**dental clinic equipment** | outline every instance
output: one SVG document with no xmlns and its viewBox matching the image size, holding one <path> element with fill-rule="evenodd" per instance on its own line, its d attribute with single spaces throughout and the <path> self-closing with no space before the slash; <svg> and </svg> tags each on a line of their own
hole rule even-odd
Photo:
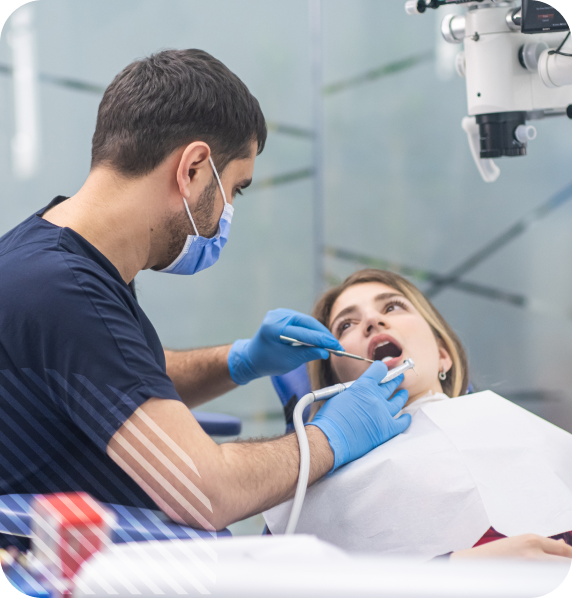
<svg viewBox="0 0 572 598">
<path fill-rule="evenodd" d="M 513 1 L 495 0 L 409 0 L 405 6 L 407 14 L 420 14 L 431 8 L 456 4 L 467 4 L 469 10 L 464 14 L 448 14 L 443 21 L 440 29 L 444 39 L 451 44 L 464 44 L 464 51 L 458 52 L 455 63 L 457 73 L 466 80 L 468 115 L 462 122 L 474 160 L 484 181 L 493 183 L 501 172 L 493 159 L 503 156 L 525 156 L 527 151 L 527 143 L 536 137 L 536 128 L 526 122 L 556 116 L 567 116 L 572 120 L 572 41 L 566 20 L 553 6 L 560 9 L 572 18 L 569 0 L 553 0 L 549 3 L 532 0 L 522 0 L 522 7 Z"/>
<path fill-rule="evenodd" d="M 293 420 L 300 450 L 300 467 L 298 481 L 295 495 L 289 519 L 286 527 L 285 534 L 294 534 L 303 504 L 308 482 L 310 467 L 310 453 L 308 440 L 303 421 L 303 412 L 306 407 L 316 401 L 327 400 L 339 394 L 349 388 L 355 381 L 344 383 L 339 383 L 307 394 L 299 400 L 294 410 Z M 408 370 L 414 368 L 416 363 L 411 359 L 405 359 L 403 364 L 389 371 L 380 384 L 387 383 Z"/>
<path fill-rule="evenodd" d="M 369 359 L 362 357 L 358 355 L 348 353 L 344 351 L 341 351 L 318 346 L 313 344 L 303 342 L 296 339 L 281 335 L 280 334 L 280 339 L 289 342 L 293 346 L 301 346 L 322 348 L 334 355 L 348 357 L 354 359 L 371 363 L 374 363 L 374 360 Z"/>
</svg>

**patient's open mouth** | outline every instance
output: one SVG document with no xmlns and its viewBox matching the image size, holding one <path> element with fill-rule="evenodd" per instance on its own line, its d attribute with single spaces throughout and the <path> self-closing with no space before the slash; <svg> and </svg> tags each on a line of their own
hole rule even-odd
<svg viewBox="0 0 572 598">
<path fill-rule="evenodd" d="M 402 353 L 402 349 L 392 342 L 387 340 L 379 343 L 374 349 L 372 359 L 378 361 L 387 362 L 395 358 L 400 357 Z"/>
</svg>

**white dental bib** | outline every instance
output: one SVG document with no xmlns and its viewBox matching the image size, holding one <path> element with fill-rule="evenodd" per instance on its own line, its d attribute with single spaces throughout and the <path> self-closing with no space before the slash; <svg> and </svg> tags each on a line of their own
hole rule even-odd
<svg viewBox="0 0 572 598">
<path fill-rule="evenodd" d="M 489 391 L 451 399 L 442 395 L 427 395 L 403 410 L 413 414 L 412 423 L 405 432 L 321 480 L 308 490 L 296 532 L 313 534 L 346 550 L 375 552 L 387 555 L 410 555 L 424 560 L 453 551 L 472 547 L 491 526 L 503 535 L 512 536 L 528 533 L 550 536 L 572 530 L 572 435 Z M 292 500 L 263 513 L 271 533 L 283 533 L 291 508 Z"/>
</svg>

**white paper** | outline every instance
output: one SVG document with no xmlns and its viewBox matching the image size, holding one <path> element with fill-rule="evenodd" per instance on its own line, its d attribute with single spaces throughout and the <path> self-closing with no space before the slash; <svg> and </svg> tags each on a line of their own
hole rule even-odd
<svg viewBox="0 0 572 598">
<path fill-rule="evenodd" d="M 572 435 L 489 391 L 452 399 L 424 402 L 415 414 L 407 431 L 321 480 L 308 490 L 296 532 L 313 534 L 346 550 L 373 551 L 388 555 L 411 555 L 425 560 L 448 552 L 472 547 L 491 526 L 506 537 L 529 533 L 550 536 L 572 530 Z M 272 533 L 283 533 L 293 503 L 289 501 L 266 512 L 264 516 Z"/>
</svg>

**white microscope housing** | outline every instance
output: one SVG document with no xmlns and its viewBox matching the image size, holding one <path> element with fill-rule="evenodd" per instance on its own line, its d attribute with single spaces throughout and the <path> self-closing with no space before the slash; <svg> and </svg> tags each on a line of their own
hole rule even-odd
<svg viewBox="0 0 572 598">
<path fill-rule="evenodd" d="M 572 116 L 572 41 L 567 23 L 560 13 L 547 3 L 530 0 L 523 0 L 521 7 L 514 2 L 493 0 L 461 2 L 448 0 L 413 1 L 406 3 L 406 9 L 410 14 L 423 13 L 426 9 L 451 4 L 467 4 L 467 14 L 452 14 L 444 18 L 441 29 L 445 41 L 464 45 L 464 50 L 457 55 L 456 68 L 459 75 L 466 78 L 468 116 L 463 119 L 462 125 L 468 136 L 470 148 L 478 168 L 484 180 L 490 183 L 498 178 L 500 171 L 493 159 L 503 156 L 526 156 L 527 143 L 536 137 L 536 128 L 527 122 L 554 116 Z"/>
</svg>

